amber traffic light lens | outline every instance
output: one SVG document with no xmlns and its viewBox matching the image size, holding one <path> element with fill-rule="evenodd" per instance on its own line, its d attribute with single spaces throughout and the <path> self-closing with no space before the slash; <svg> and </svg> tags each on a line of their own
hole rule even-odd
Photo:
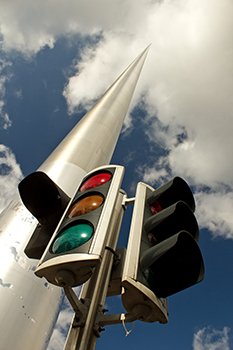
<svg viewBox="0 0 233 350">
<path fill-rule="evenodd" d="M 98 208 L 103 204 L 104 200 L 104 199 L 101 195 L 97 194 L 93 195 L 90 195 L 74 203 L 69 210 L 68 215 L 69 218 L 73 218 L 78 216 L 86 214 Z"/>
</svg>

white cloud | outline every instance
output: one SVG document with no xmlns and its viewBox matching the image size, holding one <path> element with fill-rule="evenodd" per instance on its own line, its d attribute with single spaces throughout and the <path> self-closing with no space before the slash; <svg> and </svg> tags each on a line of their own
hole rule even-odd
<svg viewBox="0 0 233 350">
<path fill-rule="evenodd" d="M 226 238 L 233 238 L 233 223 L 231 219 L 231 210 L 233 206 L 233 170 L 232 155 L 233 141 L 231 131 L 232 127 L 233 107 L 231 93 L 233 89 L 233 81 L 232 76 L 233 60 L 232 41 L 229 35 L 233 27 L 232 2 L 225 0 L 220 3 L 216 1 L 187 1 L 184 6 L 177 2 L 166 2 L 166 6 L 161 6 L 159 15 L 151 15 L 158 19 L 157 23 L 160 39 L 155 41 L 154 50 L 149 61 L 154 57 L 153 72 L 148 72 L 151 67 L 150 62 L 145 66 L 147 90 L 147 103 L 156 111 L 163 128 L 159 127 L 155 117 L 150 115 L 150 121 L 153 127 L 149 130 L 151 139 L 161 143 L 168 153 L 160 162 L 156 161 L 155 167 L 144 170 L 144 178 L 156 181 L 161 180 L 169 169 L 172 174 L 184 176 L 193 184 L 207 186 L 211 189 L 210 193 L 200 192 L 197 196 L 200 225 L 213 231 L 214 235 L 220 235 Z M 183 139 L 182 143 L 178 140 L 181 135 Z M 169 15 L 172 20 L 168 20 Z M 177 4 L 181 5 L 178 9 Z"/>
<path fill-rule="evenodd" d="M 129 45 L 129 37 L 122 38 L 112 33 L 107 33 L 99 42 L 96 47 L 90 47 L 86 48 L 76 66 L 77 74 L 69 79 L 68 83 L 64 92 L 71 113 L 80 105 L 88 108 L 93 104 L 93 100 L 100 96 L 117 77 L 121 73 L 124 66 L 126 67 L 130 62 L 139 52 Z M 124 51 L 127 46 L 127 49 L 124 53 L 121 60 L 119 60 L 119 52 Z M 130 120 L 127 120 L 127 121 L 130 126 Z"/>
<path fill-rule="evenodd" d="M 15 193 L 17 186 L 19 182 L 22 178 L 22 173 L 19 164 L 18 164 L 14 155 L 9 148 L 2 144 L 0 144 L 0 191 L 1 195 L 0 200 L 0 212 L 5 208 Z"/>
<path fill-rule="evenodd" d="M 5 94 L 6 90 L 5 86 L 10 77 L 9 73 L 6 72 L 7 68 L 12 64 L 8 61 L 0 58 L 0 124 L 3 129 L 8 129 L 12 124 L 12 123 L 8 114 L 5 110 Z"/>
<path fill-rule="evenodd" d="M 214 236 L 222 235 L 221 236 L 228 239 L 233 239 L 233 218 L 232 214 L 233 210 L 233 192 L 227 192 L 222 189 L 218 191 L 208 193 L 202 192 L 198 192 L 195 197 L 197 204 L 197 213 L 198 221 L 201 227 L 205 227 L 209 229 Z"/>
<path fill-rule="evenodd" d="M 166 2 L 167 6 L 161 6 L 159 14 L 154 14 L 154 22 L 156 17 L 160 40 L 156 40 L 150 60 L 154 57 L 153 72 L 148 72 L 152 65 L 149 61 L 145 68 L 147 76 L 146 82 L 148 87 L 147 102 L 156 109 L 158 118 L 167 128 L 162 132 L 157 123 L 151 131 L 151 137 L 162 140 L 164 145 L 169 151 L 168 164 L 174 173 L 181 172 L 195 183 L 207 184 L 209 186 L 215 186 L 218 181 L 233 185 L 233 176 L 231 158 L 232 141 L 231 130 L 233 111 L 231 92 L 233 88 L 233 80 L 232 76 L 233 60 L 232 42 L 229 31 L 233 26 L 232 10 L 233 6 L 231 1 L 225 0 L 220 3 L 216 1 L 188 1 L 182 6 L 177 8 L 178 1 L 172 2 Z M 177 143 L 177 135 L 186 130 L 186 140 L 182 143 Z M 168 21 L 169 15 L 172 20 Z"/>
<path fill-rule="evenodd" d="M 48 350 L 63 350 L 66 338 L 67 332 L 69 328 L 72 319 L 73 313 L 73 312 L 67 304 L 66 303 L 65 307 L 60 313 L 55 327 L 49 343 Z"/>
<path fill-rule="evenodd" d="M 145 7 L 148 1 L 142 0 L 135 8 L 133 0 L 124 1 L 118 0 L 110 3 L 108 0 L 86 1 L 66 0 L 68 1 L 58 0 L 55 2 L 52 0 L 42 1 L 38 3 L 31 2 L 30 0 L 19 0 L 16 2 L 7 2 L 1 3 L 0 19 L 1 25 L 0 29 L 3 39 L 3 47 L 7 50 L 15 49 L 22 52 L 29 54 L 37 52 L 46 45 L 53 47 L 56 38 L 67 34 L 78 33 L 91 35 L 104 30 L 111 31 L 117 28 L 124 33 L 128 27 L 135 26 L 135 19 L 138 19 L 139 10 L 142 16 L 146 10 Z"/>
<path fill-rule="evenodd" d="M 222 330 L 218 330 L 208 327 L 204 327 L 206 328 L 201 329 L 194 334 L 193 345 L 193 350 L 230 350 L 229 338 L 229 334 L 230 330 L 228 327 L 224 327 Z"/>
<path fill-rule="evenodd" d="M 167 167 L 167 161 L 166 157 L 160 157 L 156 162 L 155 166 L 143 168 L 139 169 L 139 173 L 143 173 L 143 181 L 150 184 L 160 182 L 164 179 L 164 181 L 168 180 L 169 176 L 168 170 Z"/>
<path fill-rule="evenodd" d="M 63 350 L 64 346 L 70 326 L 73 318 L 74 312 L 69 303 L 66 297 L 65 298 L 63 302 L 62 308 L 60 312 L 54 329 L 48 346 L 47 350 Z M 79 295 L 80 291 L 80 287 L 75 287 L 74 290 L 77 296 Z"/>
</svg>

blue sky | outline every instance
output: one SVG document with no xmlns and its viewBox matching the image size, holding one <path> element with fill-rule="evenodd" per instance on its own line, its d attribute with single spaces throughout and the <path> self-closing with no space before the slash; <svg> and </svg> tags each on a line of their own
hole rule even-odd
<svg viewBox="0 0 233 350">
<path fill-rule="evenodd" d="M 197 208 L 197 216 L 200 228 L 200 246 L 205 260 L 206 276 L 202 283 L 169 298 L 169 321 L 168 325 L 135 323 L 126 326 L 133 331 L 126 337 L 123 325 L 107 327 L 97 344 L 97 349 L 141 349 L 143 345 L 161 350 L 179 349 L 207 350 L 227 350 L 233 348 L 232 284 L 233 268 L 232 260 L 233 242 L 233 183 L 232 140 L 233 114 L 232 96 L 233 86 L 233 47 L 232 41 L 233 19 L 233 5 L 231 0 L 196 0 L 150 1 L 142 0 L 136 4 L 131 0 L 109 2 L 103 0 L 92 3 L 88 1 L 46 1 L 36 5 L 28 0 L 22 0 L 15 2 L 0 2 L 0 193 L 0 210 L 4 208 L 17 189 L 17 184 L 21 178 L 36 169 L 94 102 L 124 69 L 148 44 L 152 43 L 123 131 L 111 162 L 126 166 L 124 188 L 130 196 L 134 194 L 136 183 L 142 180 L 155 187 L 160 185 L 176 175 L 184 177 L 194 189 Z M 48 349 L 62 350 L 63 332 L 72 313 L 64 306 Z M 126 216 L 120 239 L 120 245 L 126 245 L 130 214 L 130 209 Z M 109 309 L 118 312 L 121 305 L 119 297 L 106 302 Z"/>
</svg>

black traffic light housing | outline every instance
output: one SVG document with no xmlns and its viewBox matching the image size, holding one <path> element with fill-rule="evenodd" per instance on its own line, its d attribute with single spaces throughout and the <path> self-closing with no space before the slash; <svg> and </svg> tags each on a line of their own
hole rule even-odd
<svg viewBox="0 0 233 350">
<path fill-rule="evenodd" d="M 185 181 L 179 177 L 175 177 L 174 179 L 157 189 L 143 183 L 138 183 L 135 201 L 122 280 L 123 291 L 122 298 L 123 303 L 128 312 L 135 313 L 136 305 L 140 303 L 146 307 L 150 307 L 152 313 L 139 312 L 140 319 L 149 322 L 158 321 L 164 324 L 167 320 L 166 297 L 176 293 L 201 281 L 204 276 L 204 265 L 201 253 L 196 241 L 199 233 L 197 221 L 193 213 L 195 209 L 195 203 L 191 190 Z"/>
<path fill-rule="evenodd" d="M 170 238 L 151 248 L 145 252 L 140 261 L 141 267 L 149 287 L 159 298 L 165 298 L 191 286 L 201 281 L 204 275 L 204 267 L 200 250 L 197 244 L 190 233 L 186 231 L 180 231 L 180 232 L 170 237 Z"/>
<path fill-rule="evenodd" d="M 146 194 L 142 233 L 142 241 L 140 253 L 140 269 L 150 289 L 159 297 L 165 298 L 197 283 L 203 279 L 204 273 L 204 265 L 201 253 L 196 241 L 197 241 L 199 234 L 198 224 L 193 213 L 195 209 L 195 202 L 191 190 L 185 181 L 181 177 L 176 177 L 156 190 L 151 192 L 148 187 Z"/>
</svg>

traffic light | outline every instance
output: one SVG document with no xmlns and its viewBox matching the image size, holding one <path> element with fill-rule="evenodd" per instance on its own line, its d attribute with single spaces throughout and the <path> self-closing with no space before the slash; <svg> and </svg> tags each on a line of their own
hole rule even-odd
<svg viewBox="0 0 233 350">
<path fill-rule="evenodd" d="M 89 173 L 84 179 L 70 202 L 49 243 L 36 269 L 35 274 L 40 277 L 44 277 L 53 284 L 60 286 L 75 286 L 80 285 L 88 280 L 91 276 L 95 268 L 100 262 L 105 248 L 107 236 L 115 206 L 119 193 L 125 167 L 109 165 L 110 166 L 101 167 Z"/>
<path fill-rule="evenodd" d="M 66 193 L 49 178 L 45 173 L 39 171 L 31 174 L 26 177 L 19 183 L 18 187 L 20 196 L 25 206 L 37 219 L 39 223 L 35 229 L 24 251 L 26 255 L 30 258 L 40 259 L 49 242 L 60 219 L 67 206 L 70 199 Z"/>
<path fill-rule="evenodd" d="M 197 243 L 198 235 L 199 231 L 197 222 L 193 213 L 195 209 L 195 203 L 191 190 L 185 181 L 181 177 L 176 177 L 163 186 L 155 190 L 147 184 L 139 183 L 137 189 L 128 244 L 125 263 L 122 278 L 122 284 L 123 288 L 122 301 L 127 311 L 133 313 L 138 313 L 139 317 L 144 321 L 158 321 L 162 323 L 167 322 L 167 307 L 165 298 L 197 283 L 203 279 L 204 273 L 204 265 L 201 253 Z"/>
</svg>

